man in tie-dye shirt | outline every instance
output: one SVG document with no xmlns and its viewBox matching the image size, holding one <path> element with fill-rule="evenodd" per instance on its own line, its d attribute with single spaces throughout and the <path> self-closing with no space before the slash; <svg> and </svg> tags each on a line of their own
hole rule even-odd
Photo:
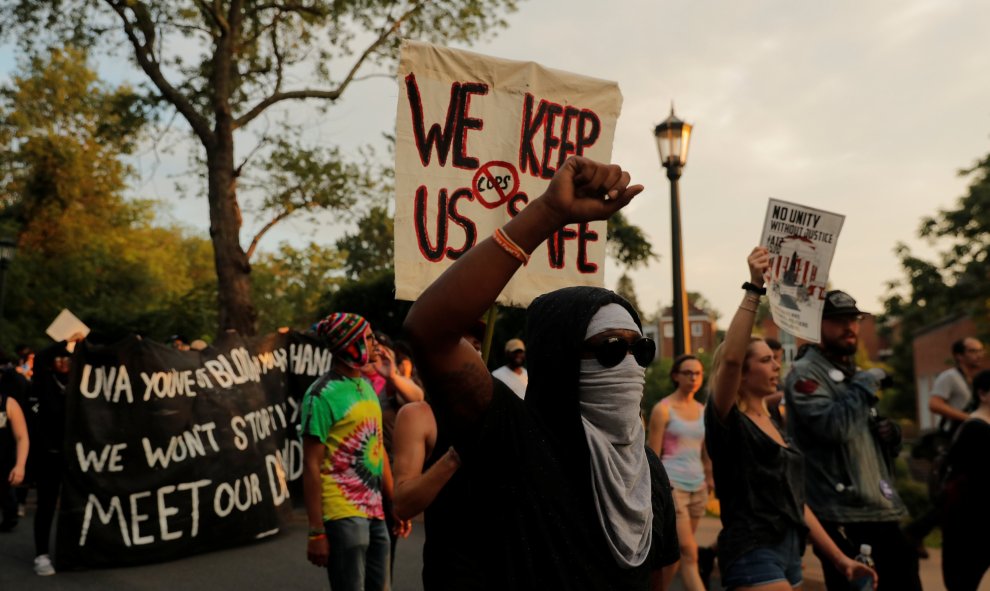
<svg viewBox="0 0 990 591">
<path fill-rule="evenodd" d="M 331 591 L 388 591 L 390 586 L 389 563 L 389 539 L 384 519 L 383 493 L 391 498 L 391 474 L 382 440 L 382 416 L 377 397 L 370 384 L 362 377 L 361 368 L 372 360 L 375 350 L 374 336 L 367 321 L 359 315 L 335 312 L 316 325 L 316 333 L 324 338 L 333 355 L 331 370 L 312 385 L 303 399 L 301 424 L 304 450 L 304 494 L 309 522 L 307 557 L 314 564 L 327 567 Z"/>
</svg>

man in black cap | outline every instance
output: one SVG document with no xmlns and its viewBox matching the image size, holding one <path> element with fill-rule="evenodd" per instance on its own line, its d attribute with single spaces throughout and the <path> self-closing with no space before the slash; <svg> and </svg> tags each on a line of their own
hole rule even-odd
<svg viewBox="0 0 990 591">
<path fill-rule="evenodd" d="M 854 361 L 863 314 L 852 297 L 835 289 L 826 294 L 821 325 L 821 341 L 793 364 L 784 385 L 788 412 L 787 431 L 792 440 L 805 455 L 807 502 L 826 530 L 848 556 L 856 556 L 864 543 L 870 545 L 878 574 L 880 590 L 921 591 L 917 554 L 898 526 L 907 511 L 894 486 L 891 457 L 900 442 L 900 431 L 893 422 L 879 419 L 874 408 L 884 371 L 878 368 L 859 371 Z M 850 582 L 825 559 L 821 559 L 828 591 L 847 590 Z"/>
</svg>

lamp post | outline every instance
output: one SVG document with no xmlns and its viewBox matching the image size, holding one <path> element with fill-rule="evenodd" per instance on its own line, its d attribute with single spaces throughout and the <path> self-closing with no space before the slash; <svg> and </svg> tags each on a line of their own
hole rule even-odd
<svg viewBox="0 0 990 591">
<path fill-rule="evenodd" d="M 690 339 L 688 327 L 687 299 L 684 278 L 678 183 L 682 169 L 686 161 L 692 126 L 676 117 L 672 105 L 669 117 L 657 126 L 654 131 L 662 166 L 666 169 L 666 173 L 671 185 L 671 204 L 673 288 L 674 357 L 690 352 Z"/>
<path fill-rule="evenodd" d="M 5 275 L 10 262 L 14 257 L 17 247 L 16 242 L 8 238 L 4 238 L 0 240 L 0 323 L 3 323 L 3 313 L 5 290 Z"/>
</svg>

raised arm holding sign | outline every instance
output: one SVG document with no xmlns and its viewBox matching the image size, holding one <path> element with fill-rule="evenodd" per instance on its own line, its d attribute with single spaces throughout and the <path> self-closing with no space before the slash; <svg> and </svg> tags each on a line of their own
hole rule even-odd
<svg viewBox="0 0 990 591">
<path fill-rule="evenodd" d="M 486 509 L 488 529 L 472 548 L 454 547 L 459 554 L 445 558 L 456 566 L 466 562 L 478 565 L 470 570 L 452 569 L 450 588 L 646 589 L 652 574 L 678 558 L 673 506 L 666 476 L 656 456 L 647 451 L 639 410 L 646 366 L 653 358 L 655 343 L 643 337 L 639 319 L 629 303 L 607 289 L 583 286 L 563 288 L 539 297 L 530 304 L 527 322 L 530 382 L 525 402 L 492 377 L 478 355 L 461 336 L 491 304 L 536 247 L 568 224 L 608 219 L 642 191 L 620 167 L 572 156 L 557 171 L 546 192 L 501 228 L 500 239 L 486 239 L 464 254 L 421 295 L 404 324 L 431 397 L 441 433 L 446 433 L 463 462 L 461 469 L 478 496 L 473 502 Z M 448 520 L 445 529 L 431 531 L 431 545 L 464 533 Z"/>
</svg>

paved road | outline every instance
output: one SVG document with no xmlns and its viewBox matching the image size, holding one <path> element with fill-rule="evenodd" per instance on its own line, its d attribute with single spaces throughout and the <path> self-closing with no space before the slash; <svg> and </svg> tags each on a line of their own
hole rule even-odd
<svg viewBox="0 0 990 591">
<path fill-rule="evenodd" d="M 309 564 L 305 558 L 306 522 L 304 512 L 297 510 L 292 521 L 284 531 L 273 537 L 254 544 L 192 557 L 172 562 L 138 567 L 62 572 L 50 577 L 38 577 L 33 572 L 33 518 L 30 512 L 12 533 L 0 534 L 0 591 L 48 590 L 71 591 L 97 590 L 132 591 L 182 590 L 203 591 L 288 589 L 303 590 L 330 589 L 324 572 Z M 423 523 L 416 523 L 409 539 L 400 541 L 396 558 L 395 591 L 421 591 L 421 549 L 423 541 Z"/>
<path fill-rule="evenodd" d="M 49 590 L 70 591 L 110 589 L 124 591 L 191 590 L 215 591 L 253 589 L 263 590 L 272 589 L 329 589 L 325 574 L 305 561 L 304 548 L 306 525 L 303 512 L 298 509 L 286 530 L 274 537 L 255 544 L 201 555 L 167 563 L 137 567 L 67 572 L 61 572 L 52 577 L 37 577 L 32 570 L 33 548 L 31 529 L 33 518 L 30 512 L 14 532 L 0 535 L 0 588 L 4 591 Z M 423 542 L 423 528 L 420 522 L 415 524 L 410 539 L 400 541 L 397 552 L 394 591 L 421 591 L 421 550 Z M 929 560 L 922 561 L 922 577 L 925 591 L 941 591 L 940 554 L 936 549 Z M 804 591 L 824 591 L 818 560 L 809 551 L 804 559 L 805 577 Z M 706 544 L 714 540 L 719 528 L 718 519 L 704 518 L 699 531 L 699 542 Z M 712 591 L 721 590 L 716 574 L 712 583 Z M 990 576 L 980 590 L 990 591 Z M 676 578 L 674 590 L 683 589 Z"/>
</svg>

